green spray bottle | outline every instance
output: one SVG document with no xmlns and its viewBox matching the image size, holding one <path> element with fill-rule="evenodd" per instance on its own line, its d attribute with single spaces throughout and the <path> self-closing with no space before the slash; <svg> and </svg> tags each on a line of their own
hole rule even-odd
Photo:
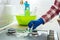
<svg viewBox="0 0 60 40">
<path fill-rule="evenodd" d="M 30 16 L 30 3 L 29 5 L 27 1 L 26 0 L 24 4 L 25 6 L 25 16 Z"/>
</svg>

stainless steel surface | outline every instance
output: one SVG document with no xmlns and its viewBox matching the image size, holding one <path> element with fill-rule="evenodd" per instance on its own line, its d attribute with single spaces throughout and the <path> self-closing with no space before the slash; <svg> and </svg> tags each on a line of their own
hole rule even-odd
<svg viewBox="0 0 60 40">
<path fill-rule="evenodd" d="M 30 35 L 18 37 L 15 35 L 11 35 L 9 36 L 5 33 L 7 33 L 7 30 L 4 30 L 4 31 L 0 33 L 0 40 L 47 40 L 47 35 L 48 35 L 47 31 L 40 31 L 38 32 L 40 36 L 28 36 Z M 56 33 L 56 35 L 57 35 L 57 34 Z M 58 40 L 58 39 L 57 38 L 57 40 Z"/>
</svg>

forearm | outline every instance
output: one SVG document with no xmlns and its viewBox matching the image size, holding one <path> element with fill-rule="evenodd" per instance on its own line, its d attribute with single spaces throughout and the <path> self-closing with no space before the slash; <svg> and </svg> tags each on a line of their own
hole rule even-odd
<svg viewBox="0 0 60 40">
<path fill-rule="evenodd" d="M 55 0 L 54 5 L 52 5 L 50 9 L 46 12 L 46 14 L 41 17 L 44 21 L 44 23 L 48 22 L 49 21 L 57 15 L 59 14 L 60 10 L 60 2 L 56 0 Z"/>
</svg>

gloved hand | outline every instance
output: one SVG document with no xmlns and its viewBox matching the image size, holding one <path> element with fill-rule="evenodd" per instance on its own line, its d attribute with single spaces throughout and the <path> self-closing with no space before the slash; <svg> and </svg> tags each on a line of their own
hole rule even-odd
<svg viewBox="0 0 60 40">
<path fill-rule="evenodd" d="M 40 24 L 44 24 L 44 20 L 41 18 L 37 20 L 33 20 L 29 22 L 28 27 L 33 29 L 33 30 L 37 28 Z"/>
</svg>

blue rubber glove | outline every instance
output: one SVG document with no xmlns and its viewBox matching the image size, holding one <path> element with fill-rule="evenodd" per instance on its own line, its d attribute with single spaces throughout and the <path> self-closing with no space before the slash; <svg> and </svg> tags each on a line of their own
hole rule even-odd
<svg viewBox="0 0 60 40">
<path fill-rule="evenodd" d="M 33 30 L 37 28 L 40 24 L 44 24 L 44 20 L 41 18 L 37 20 L 30 21 L 28 25 L 30 29 L 31 27 Z"/>
</svg>

